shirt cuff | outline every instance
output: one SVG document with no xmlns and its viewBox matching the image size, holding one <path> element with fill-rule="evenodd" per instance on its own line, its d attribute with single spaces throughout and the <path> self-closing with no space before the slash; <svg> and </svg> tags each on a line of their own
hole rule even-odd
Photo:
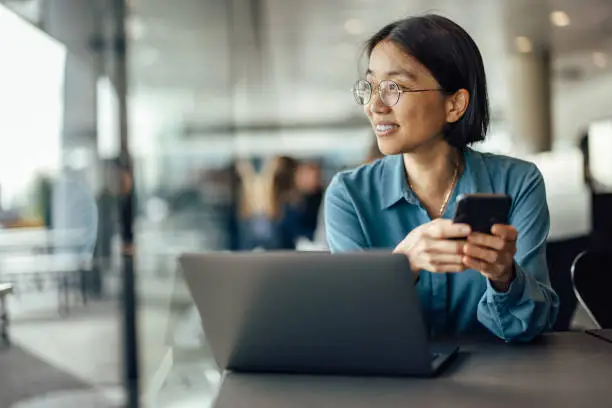
<svg viewBox="0 0 612 408">
<path fill-rule="evenodd" d="M 521 298 L 523 292 L 525 287 L 525 274 L 521 267 L 515 262 L 514 265 L 515 276 L 506 292 L 499 292 L 494 288 L 489 279 L 487 279 L 487 294 L 486 294 L 488 302 L 493 303 L 503 303 L 514 302 Z"/>
</svg>

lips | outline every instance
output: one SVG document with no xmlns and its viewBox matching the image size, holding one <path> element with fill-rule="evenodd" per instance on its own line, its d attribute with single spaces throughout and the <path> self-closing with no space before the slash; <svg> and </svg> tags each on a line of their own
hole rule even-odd
<svg viewBox="0 0 612 408">
<path fill-rule="evenodd" d="M 375 124 L 374 128 L 377 135 L 381 136 L 385 136 L 390 134 L 396 131 L 399 127 L 400 126 L 396 124 L 391 122 L 380 122 Z"/>
</svg>

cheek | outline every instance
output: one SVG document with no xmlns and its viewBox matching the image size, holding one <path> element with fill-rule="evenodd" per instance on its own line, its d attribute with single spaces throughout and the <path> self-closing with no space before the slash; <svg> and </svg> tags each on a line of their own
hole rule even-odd
<svg viewBox="0 0 612 408">
<path fill-rule="evenodd" d="M 434 125 L 441 125 L 445 123 L 446 117 L 443 105 L 438 102 L 440 101 L 423 100 L 418 103 L 414 103 L 403 106 L 397 106 L 395 110 L 396 117 L 398 117 L 400 121 L 414 124 L 425 125 L 429 124 Z"/>
<path fill-rule="evenodd" d="M 422 116 L 423 109 L 417 105 L 413 104 L 409 104 L 401 105 L 398 104 L 393 108 L 394 116 L 401 123 L 406 124 L 412 122 L 420 116 Z"/>
<path fill-rule="evenodd" d="M 432 121 L 439 123 L 441 122 L 442 124 L 446 123 L 446 107 L 444 101 L 439 98 L 432 95 L 432 98 L 428 100 L 427 109 L 431 114 Z"/>
</svg>

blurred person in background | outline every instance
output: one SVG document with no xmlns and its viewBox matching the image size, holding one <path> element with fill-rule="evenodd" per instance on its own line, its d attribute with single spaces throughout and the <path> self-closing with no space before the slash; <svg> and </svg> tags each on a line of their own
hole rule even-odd
<svg viewBox="0 0 612 408">
<path fill-rule="evenodd" d="M 298 193 L 297 200 L 289 204 L 288 209 L 293 214 L 294 218 L 292 225 L 294 229 L 293 235 L 313 241 L 318 224 L 320 210 L 324 192 L 321 166 L 315 162 L 306 162 L 298 165 L 295 178 L 295 187 Z"/>
<path fill-rule="evenodd" d="M 70 234 L 70 239 L 65 242 L 56 243 L 56 251 L 62 250 L 81 254 L 87 258 L 92 258 L 97 241 L 99 220 L 97 203 L 95 197 L 82 172 L 69 167 L 64 167 L 50 184 L 49 189 L 50 226 L 56 231 Z"/>
<path fill-rule="evenodd" d="M 81 295 L 92 295 L 97 298 L 102 297 L 102 277 L 99 270 L 92 262 L 97 244 L 100 223 L 99 216 L 99 208 L 94 194 L 87 180 L 85 171 L 66 166 L 59 173 L 51 185 L 51 227 L 56 234 L 52 252 L 57 255 L 61 254 L 76 258 L 80 261 L 79 275 Z"/>
<path fill-rule="evenodd" d="M 507 341 L 529 341 L 540 333 L 551 328 L 556 319 L 559 305 L 558 297 L 550 285 L 545 249 L 549 228 L 549 217 L 544 182 L 540 172 L 534 164 L 505 156 L 479 153 L 467 147 L 472 143 L 484 140 L 489 124 L 489 108 L 484 67 L 481 55 L 472 37 L 453 21 L 435 14 L 401 20 L 385 26 L 366 43 L 369 65 L 364 78 L 356 82 L 353 89 L 354 98 L 363 108 L 375 131 L 380 151 L 387 157 L 364 166 L 337 174 L 328 188 L 325 201 L 326 234 L 331 252 L 361 251 L 371 248 L 383 248 L 407 256 L 414 279 L 431 336 L 489 332 Z M 489 234 L 473 233 L 468 226 L 451 222 L 456 196 L 467 193 L 504 193 L 510 195 L 513 201 L 508 225 L 496 224 Z"/>
<path fill-rule="evenodd" d="M 137 212 L 137 207 L 135 187 L 133 175 L 133 164 L 130 158 L 126 156 L 122 156 L 114 160 L 115 179 L 113 188 L 118 198 L 120 225 L 120 229 L 122 240 L 122 253 L 125 255 L 134 255 L 134 234 L 133 230 Z"/>
<path fill-rule="evenodd" d="M 286 156 L 277 156 L 266 162 L 260 172 L 256 171 L 251 161 L 245 160 L 238 161 L 237 168 L 240 179 L 240 188 L 238 214 L 239 222 L 240 249 L 248 250 L 257 248 L 268 250 L 295 248 L 295 238 L 292 234 L 292 214 L 287 210 L 299 199 L 295 184 L 295 177 L 298 166 L 298 162 L 294 159 Z"/>
</svg>

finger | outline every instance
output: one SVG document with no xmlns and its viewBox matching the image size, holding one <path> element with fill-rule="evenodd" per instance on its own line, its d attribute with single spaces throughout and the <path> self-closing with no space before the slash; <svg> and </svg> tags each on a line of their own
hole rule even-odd
<svg viewBox="0 0 612 408">
<path fill-rule="evenodd" d="M 466 270 L 465 266 L 461 263 L 451 263 L 449 264 L 441 264 L 431 265 L 427 270 L 431 272 L 438 273 L 451 273 L 462 272 Z"/>
<path fill-rule="evenodd" d="M 468 243 L 470 243 L 481 246 L 498 250 L 502 250 L 506 244 L 506 240 L 497 236 L 475 232 L 468 236 Z"/>
<path fill-rule="evenodd" d="M 431 223 L 429 228 L 424 231 L 424 234 L 429 237 L 434 238 L 440 239 L 447 238 L 459 238 L 468 236 L 470 234 L 471 230 L 470 226 L 466 224 L 453 223 L 452 220 L 443 219 L 439 219 L 439 221 Z"/>
<path fill-rule="evenodd" d="M 510 225 L 500 224 L 494 224 L 491 230 L 492 234 L 508 241 L 514 241 L 518 238 L 518 233 L 517 229 Z"/>
<path fill-rule="evenodd" d="M 480 260 L 469 256 L 464 256 L 462 263 L 467 268 L 476 270 L 482 273 L 490 275 L 494 275 L 494 269 L 493 265 L 485 261 Z"/>
<path fill-rule="evenodd" d="M 427 262 L 432 265 L 458 264 L 461 264 L 464 255 L 460 254 L 428 254 L 427 258 Z"/>
<path fill-rule="evenodd" d="M 464 254 L 470 257 L 489 263 L 496 263 L 499 259 L 499 253 L 494 250 L 489 249 L 481 246 L 469 243 L 469 244 L 464 245 Z"/>
<path fill-rule="evenodd" d="M 502 275 L 502 271 L 497 264 L 493 264 L 467 256 L 465 256 L 462 262 L 467 269 L 473 269 L 478 271 L 482 274 L 488 279 L 492 280 L 496 280 Z"/>
<path fill-rule="evenodd" d="M 459 241 L 446 240 L 442 239 L 426 239 L 423 243 L 423 249 L 425 252 L 432 253 L 460 254 L 462 254 L 464 246 L 467 242 L 463 240 Z"/>
</svg>

